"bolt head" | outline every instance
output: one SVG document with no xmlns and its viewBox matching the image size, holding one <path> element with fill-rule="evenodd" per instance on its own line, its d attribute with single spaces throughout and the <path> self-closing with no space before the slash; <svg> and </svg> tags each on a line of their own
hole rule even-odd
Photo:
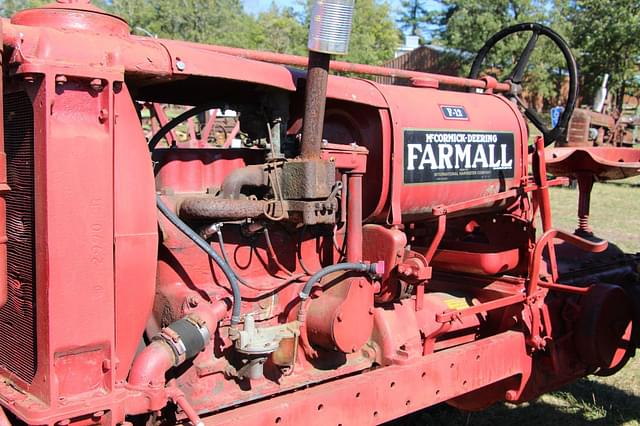
<svg viewBox="0 0 640 426">
<path fill-rule="evenodd" d="M 91 79 L 90 86 L 93 90 L 97 92 L 101 92 L 103 90 L 104 86 L 102 79 L 97 78 L 92 80 Z"/>
<path fill-rule="evenodd" d="M 186 69 L 186 65 L 183 61 L 179 60 L 177 60 L 176 63 L 176 68 L 180 71 L 184 71 Z"/>
<path fill-rule="evenodd" d="M 98 118 L 100 123 L 102 123 L 106 122 L 109 116 L 109 114 L 107 110 L 105 109 L 101 109 L 99 112 Z"/>
<path fill-rule="evenodd" d="M 514 390 L 510 390 L 506 392 L 505 396 L 505 400 L 510 401 L 515 401 L 517 397 L 517 392 Z"/>
</svg>

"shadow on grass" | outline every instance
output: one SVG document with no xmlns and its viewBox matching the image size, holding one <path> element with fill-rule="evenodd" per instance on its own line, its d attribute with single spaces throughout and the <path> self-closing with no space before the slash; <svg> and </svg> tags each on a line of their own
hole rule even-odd
<svg viewBox="0 0 640 426">
<path fill-rule="evenodd" d="M 626 182 L 628 181 L 606 181 L 604 184 L 608 186 L 613 186 L 631 188 L 639 188 L 640 186 L 640 182 L 638 181 Z"/>
<path fill-rule="evenodd" d="M 583 379 L 571 385 L 533 401 L 519 406 L 502 403 L 480 412 L 463 412 L 444 404 L 422 410 L 400 419 L 387 423 L 386 426 L 437 426 L 442 425 L 479 426 L 512 425 L 525 426 L 558 425 L 564 426 L 591 425 L 620 425 L 639 424 L 640 414 L 640 397 L 623 391 L 606 384 L 587 379 Z"/>
</svg>

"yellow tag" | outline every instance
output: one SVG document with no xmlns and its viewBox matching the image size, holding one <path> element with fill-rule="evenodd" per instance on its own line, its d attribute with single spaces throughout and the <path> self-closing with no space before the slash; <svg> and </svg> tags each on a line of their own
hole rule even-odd
<svg viewBox="0 0 640 426">
<path fill-rule="evenodd" d="M 470 307 L 470 305 L 465 299 L 461 298 L 457 298 L 453 299 L 448 299 L 444 300 L 444 302 L 447 306 L 450 309 L 457 310 L 461 310 Z"/>
</svg>

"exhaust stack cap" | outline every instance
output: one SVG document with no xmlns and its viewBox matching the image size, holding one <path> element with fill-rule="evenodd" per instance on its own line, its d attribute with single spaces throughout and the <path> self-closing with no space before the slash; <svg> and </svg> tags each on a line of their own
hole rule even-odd
<svg viewBox="0 0 640 426">
<path fill-rule="evenodd" d="M 348 49 L 352 26 L 352 20 L 354 8 L 354 0 L 316 0 L 313 5 L 308 43 L 309 50 L 320 53 L 328 54 L 343 55 L 347 53 Z"/>
</svg>

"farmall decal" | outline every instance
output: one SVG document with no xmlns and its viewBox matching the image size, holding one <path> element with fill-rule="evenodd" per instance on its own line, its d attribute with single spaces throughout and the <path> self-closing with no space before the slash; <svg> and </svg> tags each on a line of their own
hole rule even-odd
<svg viewBox="0 0 640 426">
<path fill-rule="evenodd" d="M 404 130 L 404 183 L 412 184 L 438 182 L 512 178 L 514 174 L 514 135 L 510 133 L 469 131 Z"/>
</svg>

